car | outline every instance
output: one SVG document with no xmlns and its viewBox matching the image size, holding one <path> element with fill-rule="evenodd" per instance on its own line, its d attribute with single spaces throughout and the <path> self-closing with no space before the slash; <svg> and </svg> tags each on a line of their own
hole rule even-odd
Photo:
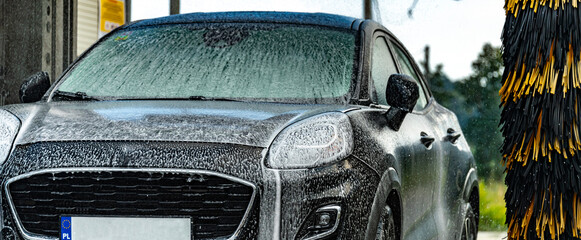
<svg viewBox="0 0 581 240">
<path fill-rule="evenodd" d="M 220 13 L 192 13 L 139 21 L 122 26 L 102 38 L 65 70 L 60 78 L 52 82 L 46 73 L 37 73 L 24 82 L 20 91 L 22 103 L 0 107 L 0 152 L 2 187 L 2 239 L 270 239 L 476 239 L 479 215 L 478 177 L 474 160 L 455 114 L 437 103 L 413 58 L 392 33 L 375 21 L 321 13 L 263 12 L 224 12 Z"/>
</svg>

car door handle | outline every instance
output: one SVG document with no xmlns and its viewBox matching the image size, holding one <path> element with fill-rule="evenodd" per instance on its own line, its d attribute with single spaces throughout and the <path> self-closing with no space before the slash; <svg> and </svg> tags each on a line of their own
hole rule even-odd
<svg viewBox="0 0 581 240">
<path fill-rule="evenodd" d="M 426 133 L 425 132 L 421 132 L 421 138 L 420 140 L 423 145 L 427 148 L 429 148 L 435 140 L 435 138 L 431 137 Z"/>
<path fill-rule="evenodd" d="M 458 139 L 459 139 L 461 135 L 460 133 L 456 133 L 454 129 L 450 128 L 447 131 L 447 136 L 443 139 L 446 141 L 448 141 L 452 143 L 453 144 L 455 144 Z"/>
</svg>

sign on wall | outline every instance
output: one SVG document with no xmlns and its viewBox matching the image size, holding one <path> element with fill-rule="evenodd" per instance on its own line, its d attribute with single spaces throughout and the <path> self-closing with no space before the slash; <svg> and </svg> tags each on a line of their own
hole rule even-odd
<svg viewBox="0 0 581 240">
<path fill-rule="evenodd" d="M 99 9 L 99 37 L 101 37 L 109 32 L 125 23 L 125 0 L 100 0 Z"/>
</svg>

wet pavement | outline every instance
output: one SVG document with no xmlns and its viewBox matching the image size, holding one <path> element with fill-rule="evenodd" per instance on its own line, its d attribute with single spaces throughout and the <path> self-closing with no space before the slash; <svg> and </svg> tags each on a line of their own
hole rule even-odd
<svg viewBox="0 0 581 240">
<path fill-rule="evenodd" d="M 507 239 L 507 233 L 505 232 L 480 232 L 479 231 L 477 240 L 502 240 Z"/>
</svg>

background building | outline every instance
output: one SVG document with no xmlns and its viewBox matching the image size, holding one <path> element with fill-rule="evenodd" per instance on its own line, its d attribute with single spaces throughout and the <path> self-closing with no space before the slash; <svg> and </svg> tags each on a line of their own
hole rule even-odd
<svg viewBox="0 0 581 240">
<path fill-rule="evenodd" d="M 99 38 L 99 16 L 106 11 L 102 7 L 121 2 L 124 13 L 120 14 L 125 21 L 130 19 L 131 0 L 38 0 L 30 1 L 8 0 L 0 0 L 0 105 L 19 103 L 18 91 L 23 80 L 28 76 L 40 71 L 47 71 L 52 81 L 56 79 L 76 57 L 90 47 Z"/>
</svg>

